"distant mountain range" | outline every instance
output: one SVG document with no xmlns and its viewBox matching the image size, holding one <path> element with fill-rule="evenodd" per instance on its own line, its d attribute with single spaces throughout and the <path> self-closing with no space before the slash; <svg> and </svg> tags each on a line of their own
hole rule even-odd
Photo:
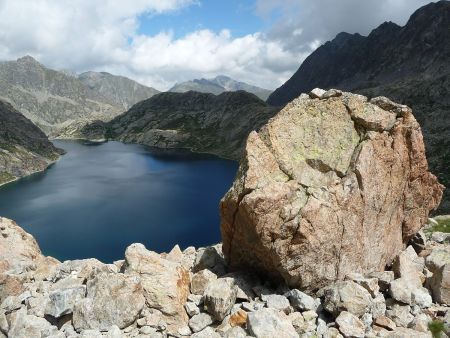
<svg viewBox="0 0 450 338">
<path fill-rule="evenodd" d="M 59 135 L 61 130 L 68 128 L 75 129 L 97 120 L 108 121 L 131 108 L 135 104 L 160 92 L 153 88 L 145 86 L 125 77 L 113 75 L 105 72 L 86 72 L 79 75 L 66 71 L 57 71 L 46 67 L 30 56 L 26 56 L 14 61 L 8 61 L 0 62 L 0 99 L 10 103 L 17 109 L 49 135 L 54 136 Z M 172 88 L 171 91 L 178 92 L 194 91 L 212 93 L 217 95 L 226 91 L 233 91 L 244 90 L 254 94 L 265 100 L 269 96 L 270 91 L 223 76 L 219 76 L 210 80 L 203 79 L 181 83 Z"/>
<path fill-rule="evenodd" d="M 29 120 L 16 110 L 8 103 L 0 101 L 0 185 L 30 174 L 36 172 L 44 170 L 52 163 L 57 160 L 62 151 L 54 147 L 45 134 Z"/>
<path fill-rule="evenodd" d="M 242 90 L 254 94 L 263 100 L 267 100 L 272 91 L 265 89 L 242 82 L 237 81 L 229 77 L 225 76 L 218 76 L 212 79 L 197 79 L 190 81 L 179 83 L 172 87 L 169 91 L 172 92 L 181 92 L 194 91 L 204 93 L 211 93 L 217 95 L 227 91 L 237 91 Z"/>
<path fill-rule="evenodd" d="M 102 140 L 107 139 L 118 140 L 129 143 L 137 143 L 159 148 L 186 148 L 198 152 L 210 153 L 223 157 L 239 160 L 248 135 L 251 131 L 259 128 L 278 111 L 253 94 L 243 91 L 227 92 L 217 95 L 190 91 L 186 93 L 161 93 L 135 105 L 127 112 L 106 123 L 101 121 L 97 121 L 81 128 L 68 128 L 63 131 L 63 138 L 84 138 L 92 140 Z"/>
<path fill-rule="evenodd" d="M 386 22 L 374 30 L 366 37 L 356 34 L 341 33 L 333 40 L 322 45 L 305 60 L 295 74 L 283 85 L 272 93 L 267 101 L 271 105 L 282 106 L 301 94 L 317 87 L 326 89 L 335 88 L 356 92 L 371 97 L 382 95 L 411 106 L 418 121 L 423 129 L 429 163 L 432 171 L 447 188 L 439 211 L 450 212 L 450 55 L 450 1 L 440 1 L 426 5 L 415 12 L 405 26 L 401 27 L 391 22 Z"/>
<path fill-rule="evenodd" d="M 56 71 L 48 68 L 38 62 L 30 56 L 26 56 L 14 61 L 0 62 L 0 99 L 9 102 L 16 108 L 48 134 L 52 133 L 76 121 L 90 121 L 96 119 L 109 120 L 128 109 L 134 104 L 150 97 L 159 91 L 145 86 L 124 77 L 103 73 L 88 72 L 77 76 L 64 71 Z"/>
</svg>

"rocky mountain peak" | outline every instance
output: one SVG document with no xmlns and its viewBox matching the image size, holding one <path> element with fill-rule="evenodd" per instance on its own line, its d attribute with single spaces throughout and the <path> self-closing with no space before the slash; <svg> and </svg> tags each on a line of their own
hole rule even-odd
<svg viewBox="0 0 450 338">
<path fill-rule="evenodd" d="M 21 65 L 28 66 L 32 67 L 45 68 L 45 66 L 38 62 L 36 59 L 29 55 L 27 55 L 17 59 L 16 62 Z"/>
</svg>

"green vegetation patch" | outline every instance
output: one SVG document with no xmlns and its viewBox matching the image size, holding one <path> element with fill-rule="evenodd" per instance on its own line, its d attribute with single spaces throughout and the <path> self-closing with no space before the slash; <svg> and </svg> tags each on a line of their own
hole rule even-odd
<svg viewBox="0 0 450 338">
<path fill-rule="evenodd" d="M 0 173 L 0 184 L 3 184 L 12 181 L 17 178 L 15 176 L 7 172 L 3 172 L 5 171 L 1 172 Z"/>
<path fill-rule="evenodd" d="M 446 217 L 439 216 L 433 219 L 439 224 L 436 224 L 432 223 L 432 228 L 431 226 L 430 232 L 439 232 L 450 233 L 450 216 L 444 216 Z"/>
</svg>

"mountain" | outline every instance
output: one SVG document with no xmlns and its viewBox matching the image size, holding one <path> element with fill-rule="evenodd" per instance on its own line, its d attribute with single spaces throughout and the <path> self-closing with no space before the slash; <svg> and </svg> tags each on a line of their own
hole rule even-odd
<svg viewBox="0 0 450 338">
<path fill-rule="evenodd" d="M 116 77 L 112 75 L 85 73 L 78 77 L 66 71 L 56 71 L 48 68 L 38 62 L 30 56 L 26 56 L 14 61 L 0 62 L 0 98 L 10 103 L 47 133 L 51 133 L 75 121 L 83 120 L 88 121 L 95 119 L 108 120 L 121 113 L 135 103 L 152 95 L 157 91 L 153 89 L 142 86 L 131 80 L 121 77 Z"/>
<path fill-rule="evenodd" d="M 271 105 L 282 106 L 303 92 L 307 92 L 316 87 L 327 89 L 336 88 L 356 92 L 370 97 L 379 96 L 386 96 L 411 107 L 423 130 L 429 164 L 432 170 L 444 185 L 450 188 L 450 133 L 450 51 L 450 1 L 440 1 L 435 3 L 431 3 L 417 10 L 411 17 L 405 26 L 401 27 L 391 22 L 386 22 L 374 30 L 366 37 L 356 34 L 340 33 L 333 40 L 322 45 L 305 60 L 295 74 L 282 86 L 272 93 L 267 101 Z M 450 189 L 446 189 L 439 211 L 450 212 Z"/>
<path fill-rule="evenodd" d="M 0 185 L 9 182 L 26 175 L 46 169 L 49 165 L 58 159 L 62 151 L 54 147 L 45 134 L 36 126 L 8 103 L 0 101 Z"/>
<path fill-rule="evenodd" d="M 82 128 L 71 130 L 74 134 L 64 136 L 71 137 L 93 139 L 112 139 L 130 143 L 137 143 L 159 148 L 187 148 L 197 152 L 211 153 L 226 158 L 239 159 L 247 137 L 251 131 L 260 127 L 271 117 L 276 113 L 276 109 L 268 106 L 265 102 L 254 95 L 243 91 L 227 92 L 217 95 L 190 91 L 186 93 L 177 93 L 167 92 L 156 95 L 135 105 L 127 112 L 106 123 L 97 121 Z"/>
<path fill-rule="evenodd" d="M 124 110 L 128 110 L 132 106 L 138 102 L 149 98 L 159 93 L 159 91 L 153 88 L 142 85 L 132 80 L 122 76 L 118 76 L 105 72 L 97 72 L 89 71 L 79 75 L 78 78 L 88 90 L 90 96 L 95 97 L 99 100 L 107 99 L 109 102 L 113 102 L 117 105 L 122 106 Z"/>
<path fill-rule="evenodd" d="M 242 90 L 254 94 L 263 100 L 267 99 L 271 92 L 270 90 L 265 89 L 255 86 L 250 85 L 246 83 L 237 81 L 229 77 L 225 76 L 218 76 L 213 79 L 197 79 L 190 81 L 179 83 L 172 87 L 169 91 L 172 92 L 180 92 L 195 91 L 203 93 L 211 93 L 217 95 L 222 93 L 226 91 L 237 91 Z"/>
</svg>

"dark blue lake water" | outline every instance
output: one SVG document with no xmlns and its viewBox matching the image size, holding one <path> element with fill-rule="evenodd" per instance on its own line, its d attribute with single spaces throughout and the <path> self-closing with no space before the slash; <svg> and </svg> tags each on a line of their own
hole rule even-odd
<svg viewBox="0 0 450 338">
<path fill-rule="evenodd" d="M 67 154 L 45 172 L 36 174 L 0 188 L 0 215 L 14 220 L 36 238 L 44 254 L 56 257 L 61 260 L 94 257 L 106 262 L 123 258 L 125 249 L 130 243 L 141 242 L 149 249 L 160 252 L 169 250 L 177 243 L 183 248 L 191 245 L 199 247 L 220 241 L 218 202 L 231 185 L 237 170 L 238 163 L 207 155 L 194 154 L 189 152 L 169 152 L 153 151 L 138 145 L 128 145 L 117 142 L 98 144 L 73 141 L 54 141 L 55 145 L 66 150 Z"/>
</svg>

